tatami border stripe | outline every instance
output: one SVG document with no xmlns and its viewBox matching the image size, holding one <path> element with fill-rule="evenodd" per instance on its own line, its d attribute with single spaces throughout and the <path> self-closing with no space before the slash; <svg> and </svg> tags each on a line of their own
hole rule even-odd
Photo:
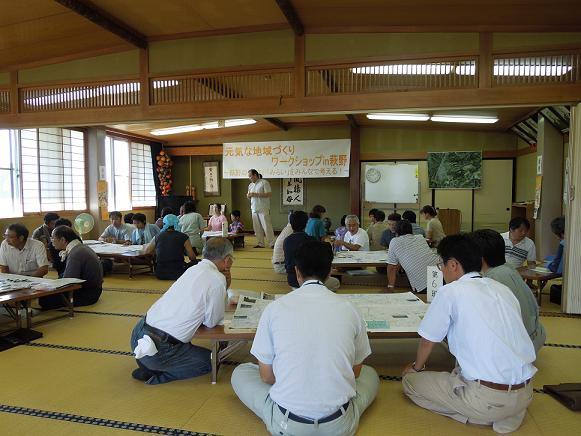
<svg viewBox="0 0 581 436">
<path fill-rule="evenodd" d="M 581 345 L 564 344 L 552 343 L 545 343 L 544 346 L 553 347 L 564 348 L 581 349 Z"/>
<path fill-rule="evenodd" d="M 30 342 L 26 344 L 27 346 L 45 348 L 64 350 L 77 351 L 98 353 L 114 355 L 133 356 L 133 352 L 114 350 L 102 349 L 86 347 L 70 346 L 65 345 L 42 343 L 34 342 Z"/>
<path fill-rule="evenodd" d="M 103 288 L 103 291 L 115 292 L 134 293 L 151 294 L 158 295 L 162 295 L 167 291 L 159 290 L 133 289 L 127 288 Z"/>
<path fill-rule="evenodd" d="M 178 436 L 215 436 L 210 433 L 200 433 L 182 429 L 165 427 L 135 423 L 100 418 L 73 414 L 36 409 L 0 404 L 0 412 L 24 415 L 36 417 L 98 426 L 156 434 Z"/>
<path fill-rule="evenodd" d="M 556 312 L 540 312 L 539 315 L 543 317 L 553 317 L 568 318 L 581 319 L 581 315 L 573 314 L 567 314 Z"/>
<path fill-rule="evenodd" d="M 138 318 L 143 317 L 143 314 L 120 313 L 109 312 L 87 311 L 78 310 L 74 310 L 74 313 L 79 314 L 88 314 L 103 315 L 108 316 L 129 317 L 133 317 Z M 60 312 L 68 312 L 68 310 L 66 309 L 59 309 Z"/>
</svg>

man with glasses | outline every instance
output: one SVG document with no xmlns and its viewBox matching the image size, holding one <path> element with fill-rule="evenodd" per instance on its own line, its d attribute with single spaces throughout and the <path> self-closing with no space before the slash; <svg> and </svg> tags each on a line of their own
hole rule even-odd
<svg viewBox="0 0 581 436">
<path fill-rule="evenodd" d="M 48 272 L 48 267 L 49 263 L 47 257 L 45 245 L 41 242 L 28 237 L 29 233 L 28 229 L 22 224 L 11 224 L 6 230 L 4 234 L 5 239 L 0 246 L 0 272 L 38 277 L 44 277 Z"/>
<path fill-rule="evenodd" d="M 211 372 L 211 353 L 208 349 L 193 345 L 191 341 L 197 330 L 202 324 L 209 328 L 214 327 L 223 320 L 226 300 L 226 291 L 231 282 L 230 269 L 234 261 L 232 244 L 225 238 L 216 237 L 208 240 L 203 250 L 203 260 L 187 270 L 147 312 L 146 316 L 138 322 L 132 333 L 131 346 L 139 367 L 132 372 L 133 377 L 148 384 L 161 384 L 176 380 L 192 378 Z"/>
<path fill-rule="evenodd" d="M 528 406 L 532 400 L 532 378 L 537 370 L 532 364 L 535 359 L 535 350 L 522 321 L 519 303 L 509 288 L 491 279 L 481 277 L 482 255 L 480 248 L 468 234 L 446 236 L 437 247 L 442 260 L 439 265 L 447 284 L 440 288 L 419 327 L 418 333 L 421 337 L 415 361 L 404 368 L 402 381 L 405 394 L 417 405 L 460 422 L 492 426 L 495 432 L 508 433 L 517 430 L 523 421 Z M 457 366 L 451 373 L 443 372 L 425 371 L 425 366 L 435 344 L 447 337 L 450 351 L 457 360 Z"/>
</svg>

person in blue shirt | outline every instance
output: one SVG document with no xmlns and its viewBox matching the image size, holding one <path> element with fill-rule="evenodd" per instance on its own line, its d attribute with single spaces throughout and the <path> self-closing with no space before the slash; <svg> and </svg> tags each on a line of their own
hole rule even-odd
<svg viewBox="0 0 581 436">
<path fill-rule="evenodd" d="M 556 218 L 552 220 L 551 225 L 551 229 L 554 234 L 560 239 L 558 250 L 556 254 L 553 259 L 548 266 L 549 270 L 555 273 L 562 274 L 563 272 L 564 256 L 565 234 L 565 217 L 561 216 Z"/>
<path fill-rule="evenodd" d="M 131 243 L 134 245 L 141 245 L 148 244 L 154 237 L 160 233 L 160 230 L 158 226 L 154 224 L 147 224 L 145 215 L 141 213 L 135 213 L 133 216 L 133 224 L 135 228 L 131 235 Z"/>
<path fill-rule="evenodd" d="M 327 235 L 326 229 L 322 220 L 323 216 L 326 211 L 324 207 L 320 205 L 315 205 L 309 215 L 309 217 L 305 231 L 308 235 L 320 241 L 323 237 Z"/>
</svg>

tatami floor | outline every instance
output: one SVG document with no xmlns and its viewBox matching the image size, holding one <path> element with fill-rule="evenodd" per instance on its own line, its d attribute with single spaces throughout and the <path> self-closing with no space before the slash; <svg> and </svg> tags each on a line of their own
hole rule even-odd
<svg viewBox="0 0 581 436">
<path fill-rule="evenodd" d="M 102 298 L 96 305 L 78 309 L 73 319 L 63 318 L 35 326 L 45 336 L 29 345 L 16 347 L 0 353 L 0 435 L 74 435 L 81 434 L 108 435 L 140 432 L 177 435 L 218 434 L 227 435 L 258 435 L 266 433 L 264 425 L 238 401 L 230 385 L 230 376 L 235 364 L 252 360 L 247 348 L 233 356 L 230 364 L 221 367 L 217 385 L 211 385 L 208 376 L 156 386 L 148 386 L 131 378 L 131 372 L 136 366 L 130 352 L 129 339 L 132 328 L 139 318 L 170 284 L 148 276 L 140 276 L 130 280 L 127 275 L 115 274 L 106 278 Z M 548 331 L 548 345 L 542 349 L 536 365 L 540 370 L 534 381 L 535 395 L 522 427 L 514 435 L 581 435 L 581 414 L 570 411 L 542 391 L 542 385 L 566 382 L 581 382 L 581 318 L 564 315 L 544 295 L 542 320 Z M 493 434 L 490 428 L 463 425 L 418 408 L 404 397 L 399 380 L 401 369 L 415 357 L 416 340 L 395 340 L 372 343 L 373 354 L 367 362 L 376 368 L 382 379 L 378 397 L 361 419 L 359 435 L 476 435 Z M 287 291 L 285 277 L 272 272 L 270 261 L 271 249 L 237 249 L 232 288 L 282 293 Z M 454 361 L 443 347 L 438 347 L 429 363 L 430 369 L 450 370 Z M 340 293 L 375 292 L 381 290 L 379 282 L 347 284 L 340 289 Z M 51 312 L 35 318 L 35 321 L 58 314 Z M 8 327 L 7 319 L 0 317 L 0 328 Z M 252 238 L 247 238 L 247 248 L 254 245 Z"/>
</svg>

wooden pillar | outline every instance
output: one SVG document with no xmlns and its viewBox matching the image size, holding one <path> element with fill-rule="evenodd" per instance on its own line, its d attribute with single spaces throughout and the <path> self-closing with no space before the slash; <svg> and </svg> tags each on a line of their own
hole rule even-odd
<svg viewBox="0 0 581 436">
<path fill-rule="evenodd" d="M 492 52 L 492 33 L 480 33 L 479 40 L 479 50 L 478 73 L 478 88 L 491 88 L 492 84 L 493 65 Z"/>
<path fill-rule="evenodd" d="M 556 252 L 558 245 L 558 240 L 552 233 L 550 224 L 552 220 L 562 214 L 563 170 L 563 137 L 560 131 L 558 130 L 542 116 L 539 116 L 537 134 L 537 158 L 542 159 L 542 186 L 540 210 L 535 221 L 535 240 L 537 257 L 541 259 Z"/>
<path fill-rule="evenodd" d="M 576 196 L 576 187 L 581 185 L 581 103 L 572 108 L 570 127 L 571 131 L 568 150 L 566 178 L 567 182 L 565 189 L 566 193 L 566 209 L 565 213 L 566 221 L 565 238 L 566 242 L 565 249 L 565 259 L 563 277 L 562 310 L 567 313 L 581 314 L 581 274 L 577 273 L 581 263 L 581 197 Z"/>
<path fill-rule="evenodd" d="M 16 114 L 20 112 L 20 106 L 18 86 L 18 72 L 15 70 L 10 72 L 10 111 L 12 114 Z"/>
<path fill-rule="evenodd" d="M 305 38 L 304 34 L 299 36 L 295 36 L 295 56 L 294 60 L 295 68 L 295 78 L 294 82 L 295 86 L 294 91 L 295 97 L 300 98 L 304 97 L 306 95 L 305 80 Z"/>
<path fill-rule="evenodd" d="M 141 108 L 146 109 L 150 104 L 150 92 L 149 69 L 149 62 L 148 49 L 147 48 L 143 49 L 140 49 L 140 102 Z"/>
<path fill-rule="evenodd" d="M 360 128 L 352 126 L 350 128 L 351 143 L 350 160 L 350 208 L 351 214 L 360 215 L 361 200 L 360 165 Z"/>
</svg>

